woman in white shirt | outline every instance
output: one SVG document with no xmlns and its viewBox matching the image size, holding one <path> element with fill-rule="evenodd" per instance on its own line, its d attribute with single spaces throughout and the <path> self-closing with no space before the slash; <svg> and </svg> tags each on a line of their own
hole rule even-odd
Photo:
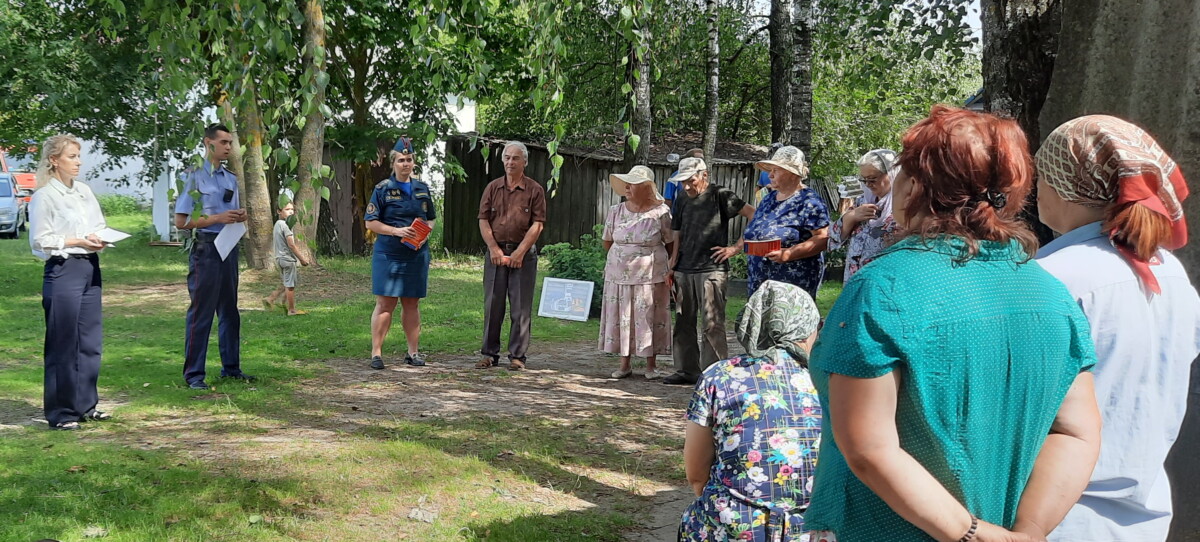
<svg viewBox="0 0 1200 542">
<path fill-rule="evenodd" d="M 101 278 L 98 253 L 104 246 L 97 234 L 106 224 L 97 200 L 88 186 L 76 180 L 80 170 L 81 144 L 71 134 L 61 134 L 48 138 L 42 146 L 42 156 L 36 172 L 37 188 L 31 203 L 30 245 L 34 255 L 45 261 L 42 303 L 46 320 L 44 355 L 44 409 L 50 428 L 58 430 L 76 430 L 81 421 L 109 419 L 110 414 L 96 410 L 98 403 L 97 382 L 100 368 L 102 343 Z"/>
<path fill-rule="evenodd" d="M 1096 350 L 1095 387 L 1103 418 L 1101 454 L 1083 495 L 1048 538 L 1053 541 L 1149 542 L 1166 540 L 1172 518 L 1171 497 L 1164 462 L 1179 433 L 1187 405 L 1190 368 L 1200 349 L 1200 298 L 1180 262 L 1171 252 L 1187 243 L 1187 228 L 1181 203 L 1189 192 L 1180 169 L 1150 135 L 1133 124 L 1110 116 L 1094 115 L 1071 120 L 1052 132 L 1037 153 L 1038 205 L 1042 222 L 1063 235 L 1038 251 L 1038 263 L 1065 284 L 1088 318 Z"/>
</svg>

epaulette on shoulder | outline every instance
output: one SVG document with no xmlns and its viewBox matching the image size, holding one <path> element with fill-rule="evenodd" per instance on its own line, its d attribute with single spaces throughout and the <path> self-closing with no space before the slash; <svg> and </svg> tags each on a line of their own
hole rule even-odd
<svg viewBox="0 0 1200 542">
<path fill-rule="evenodd" d="M 385 187 L 388 183 L 390 179 L 385 179 L 381 181 L 374 187 L 377 189 L 381 189 Z"/>
</svg>

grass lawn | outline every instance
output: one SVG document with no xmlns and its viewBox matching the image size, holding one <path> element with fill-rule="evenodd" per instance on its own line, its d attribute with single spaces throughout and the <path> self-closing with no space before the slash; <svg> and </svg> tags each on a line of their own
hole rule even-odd
<svg viewBox="0 0 1200 542">
<path fill-rule="evenodd" d="M 401 371 L 365 372 L 371 308 L 369 258 L 325 258 L 322 270 L 302 269 L 297 304 L 310 315 L 297 318 L 259 309 L 258 300 L 276 287 L 277 276 L 252 271 L 242 274 L 242 364 L 260 380 L 249 384 L 216 380 L 219 369 L 215 325 L 210 350 L 210 393 L 188 390 L 181 379 L 187 257 L 176 248 L 146 246 L 144 237 L 129 240 L 103 254 L 105 344 L 100 384 L 102 402 L 115 406 L 116 419 L 74 432 L 52 432 L 29 419 L 41 416 L 43 319 L 40 305 L 41 263 L 30 256 L 26 237 L 0 245 L 0 407 L 0 540 L 227 541 L 311 540 L 617 540 L 640 520 L 655 487 L 682 483 L 681 435 L 639 432 L 637 454 L 610 428 L 652 421 L 642 412 L 576 402 L 563 407 L 578 414 L 565 423 L 558 411 L 517 417 L 468 408 L 455 415 L 381 408 L 395 400 L 445 406 L 434 398 L 464 396 L 463 402 L 507 400 L 478 391 L 492 389 L 542 390 L 576 385 L 576 375 L 515 374 L 438 368 L 414 380 Z M 434 262 L 429 297 L 422 305 L 422 348 L 436 367 L 440 360 L 467 359 L 477 350 L 482 316 L 481 272 L 476 264 L 458 257 L 455 263 Z M 598 324 L 536 318 L 532 337 L 536 347 L 593 353 Z M 110 217 L 110 226 L 132 233 L 147 230 L 149 218 L 138 215 Z M 384 353 L 391 363 L 403 356 L 403 336 L 397 320 Z M 680 401 L 643 394 L 644 403 L 671 412 Z M 819 301 L 825 311 L 838 289 L 832 284 Z M 729 306 L 731 320 L 745 300 L 735 295 Z"/>
</svg>

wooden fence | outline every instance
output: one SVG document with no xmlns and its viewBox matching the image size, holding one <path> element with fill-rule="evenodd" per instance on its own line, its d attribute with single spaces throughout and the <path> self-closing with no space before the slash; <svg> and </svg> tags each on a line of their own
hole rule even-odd
<svg viewBox="0 0 1200 542">
<path fill-rule="evenodd" d="M 539 244 L 545 245 L 563 242 L 575 243 L 582 235 L 592 233 L 595 225 L 602 224 L 610 207 L 621 200 L 610 188 L 608 178 L 610 174 L 623 172 L 620 161 L 610 157 L 565 153 L 560 178 L 552 194 L 548 189 L 547 222 Z M 456 158 L 467 173 L 463 181 L 447 181 L 443 216 L 444 226 L 444 242 L 447 249 L 458 252 L 481 253 L 485 247 L 478 230 L 478 205 L 485 187 L 491 181 L 503 175 L 501 159 L 504 142 L 479 137 L 472 148 L 472 138 L 467 136 L 452 136 L 447 143 L 447 154 Z M 710 165 L 710 182 L 730 188 L 748 202 L 754 202 L 757 175 L 752 162 L 720 161 Z M 527 144 L 530 153 L 525 173 L 545 187 L 552 171 L 549 153 L 543 146 Z M 661 194 L 667 178 L 676 170 L 676 165 L 663 162 L 650 164 Z M 731 241 L 743 230 L 745 220 L 739 217 L 730 223 Z M 486 145 L 490 149 L 488 159 L 484 159 L 481 150 Z"/>
</svg>

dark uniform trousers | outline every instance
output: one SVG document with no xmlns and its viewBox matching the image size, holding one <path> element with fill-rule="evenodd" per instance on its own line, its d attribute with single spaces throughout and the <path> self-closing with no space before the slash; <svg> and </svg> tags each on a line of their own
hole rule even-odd
<svg viewBox="0 0 1200 542">
<path fill-rule="evenodd" d="M 218 319 L 218 345 L 223 368 L 221 374 L 227 376 L 240 374 L 240 316 L 237 306 L 239 249 L 234 247 L 226 259 L 222 260 L 214 243 L 215 234 L 199 232 L 193 245 L 189 260 L 188 288 L 191 300 L 186 316 L 186 330 L 184 380 L 190 384 L 204 379 L 209 340 L 214 314 Z"/>
<path fill-rule="evenodd" d="M 44 265 L 43 301 L 46 329 L 44 352 L 44 407 L 46 418 L 51 426 L 61 423 L 76 422 L 94 410 L 98 403 L 97 382 L 101 364 L 102 344 L 101 273 L 97 254 L 50 258 Z"/>
<path fill-rule="evenodd" d="M 506 299 L 510 318 L 510 329 L 508 349 L 510 359 L 525 360 L 530 341 L 532 305 L 537 273 L 537 247 L 533 246 L 526 255 L 521 268 L 517 269 L 494 265 L 489 258 L 485 258 L 484 293 L 485 298 L 483 343 L 481 350 L 482 355 L 498 358 L 500 350 L 500 335 L 506 309 Z M 498 243 L 505 255 L 509 255 L 517 248 L 517 244 L 507 243 Z"/>
</svg>

